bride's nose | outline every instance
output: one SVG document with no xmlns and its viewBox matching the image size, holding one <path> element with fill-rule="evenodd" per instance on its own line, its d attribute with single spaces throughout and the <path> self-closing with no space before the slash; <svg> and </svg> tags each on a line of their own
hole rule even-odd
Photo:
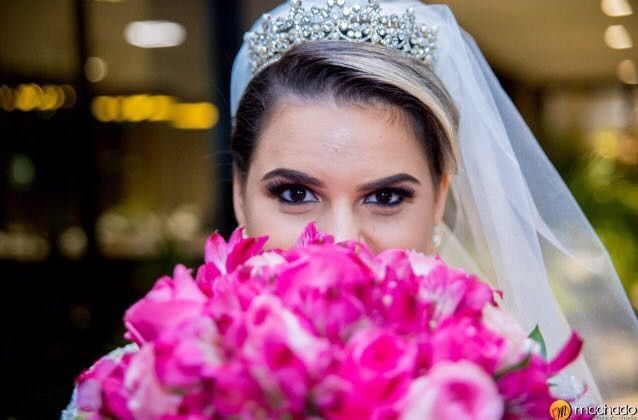
<svg viewBox="0 0 638 420">
<path fill-rule="evenodd" d="M 346 205 L 341 206 L 336 206 L 323 218 L 318 225 L 319 229 L 335 237 L 335 242 L 339 242 L 347 240 L 356 240 L 364 243 L 366 242 L 362 224 L 351 208 Z"/>
</svg>

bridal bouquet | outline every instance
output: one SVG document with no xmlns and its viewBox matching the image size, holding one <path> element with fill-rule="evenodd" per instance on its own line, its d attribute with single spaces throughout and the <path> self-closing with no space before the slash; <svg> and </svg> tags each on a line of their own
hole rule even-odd
<svg viewBox="0 0 638 420">
<path fill-rule="evenodd" d="M 124 318 L 128 336 L 138 347 L 118 358 L 105 357 L 79 376 L 77 383 L 77 414 L 80 418 L 165 419 L 242 418 L 425 419 L 510 419 L 549 418 L 549 407 L 555 399 L 547 381 L 577 356 L 583 343 L 575 333 L 554 360 L 546 360 L 538 336 L 529 337 L 496 303 L 498 292 L 472 275 L 445 265 L 440 259 L 398 248 L 373 255 L 361 242 L 338 243 L 309 224 L 293 249 L 263 251 L 267 237 L 245 238 L 241 229 L 235 230 L 228 242 L 214 233 L 205 244 L 205 262 L 195 273 L 178 264 L 172 277 L 161 277 L 150 292 L 127 311 Z"/>
</svg>

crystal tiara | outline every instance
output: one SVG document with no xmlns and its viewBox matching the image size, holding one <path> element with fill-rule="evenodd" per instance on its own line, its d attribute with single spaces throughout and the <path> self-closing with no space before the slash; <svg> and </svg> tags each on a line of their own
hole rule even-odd
<svg viewBox="0 0 638 420">
<path fill-rule="evenodd" d="M 394 14 L 384 15 L 377 0 L 369 0 L 365 6 L 357 4 L 347 8 L 344 0 L 327 0 L 326 6 L 321 7 L 313 6 L 309 9 L 303 8 L 301 0 L 290 0 L 290 8 L 288 16 L 274 19 L 268 14 L 264 14 L 261 29 L 245 33 L 245 40 L 248 44 L 251 70 L 254 75 L 265 67 L 279 60 L 283 54 L 295 45 L 308 41 L 327 40 L 343 40 L 351 42 L 367 42 L 390 47 L 430 65 L 434 59 L 434 53 L 437 31 L 436 27 L 416 23 L 413 9 L 408 7 L 402 16 Z"/>
</svg>

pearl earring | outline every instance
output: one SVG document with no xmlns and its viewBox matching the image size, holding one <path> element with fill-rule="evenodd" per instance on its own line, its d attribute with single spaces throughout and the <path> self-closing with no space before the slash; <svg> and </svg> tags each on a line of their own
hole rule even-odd
<svg viewBox="0 0 638 420">
<path fill-rule="evenodd" d="M 433 232 L 432 242 L 435 250 L 437 250 L 441 244 L 442 240 L 442 231 L 440 226 L 439 225 L 435 225 Z"/>
</svg>

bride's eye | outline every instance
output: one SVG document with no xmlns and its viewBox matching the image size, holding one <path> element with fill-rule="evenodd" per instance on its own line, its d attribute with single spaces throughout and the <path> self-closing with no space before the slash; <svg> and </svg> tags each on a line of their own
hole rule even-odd
<svg viewBox="0 0 638 420">
<path fill-rule="evenodd" d="M 403 188 L 387 188 L 383 189 L 380 189 L 369 195 L 364 199 L 364 203 L 368 204 L 372 204 L 384 207 L 392 207 L 401 204 L 405 198 L 409 198 L 413 197 L 414 193 L 413 191 Z"/>
<path fill-rule="evenodd" d="M 278 197 L 279 201 L 283 203 L 296 205 L 297 204 L 302 204 L 314 202 L 319 202 L 319 200 L 315 194 L 310 190 L 302 185 L 296 184 L 275 184 L 267 187 L 267 188 L 271 195 Z"/>
</svg>

